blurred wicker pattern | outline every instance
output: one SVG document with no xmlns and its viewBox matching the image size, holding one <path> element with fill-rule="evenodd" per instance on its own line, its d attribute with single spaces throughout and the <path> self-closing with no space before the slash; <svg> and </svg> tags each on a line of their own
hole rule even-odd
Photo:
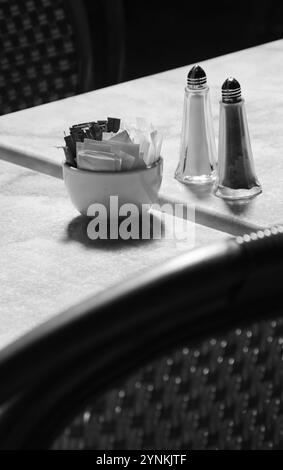
<svg viewBox="0 0 283 470">
<path fill-rule="evenodd" d="M 267 323 L 260 323 L 249 329 L 233 331 L 223 339 L 212 339 L 201 344 L 199 348 L 185 348 L 151 365 L 134 376 L 121 387 L 108 393 L 78 417 L 65 431 L 55 444 L 56 449 L 152 449 L 278 449 L 283 448 L 283 320 Z"/>
<path fill-rule="evenodd" d="M 30 0 L 22 1 L 0 0 L 0 38 L 1 42 L 0 57 L 0 114 L 4 114 L 43 103 L 48 102 L 72 95 L 76 92 L 78 84 L 78 75 L 74 39 L 72 29 L 67 17 L 63 0 Z"/>
</svg>

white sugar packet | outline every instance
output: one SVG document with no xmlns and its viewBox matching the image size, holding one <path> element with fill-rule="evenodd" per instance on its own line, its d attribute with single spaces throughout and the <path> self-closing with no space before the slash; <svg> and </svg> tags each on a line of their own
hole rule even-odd
<svg viewBox="0 0 283 470">
<path fill-rule="evenodd" d="M 163 139 L 162 135 L 150 122 L 143 118 L 138 117 L 134 120 L 128 121 L 122 121 L 121 126 L 121 131 L 127 131 L 132 141 L 140 146 L 140 155 L 144 161 L 147 166 L 151 166 L 160 158 Z"/>
<path fill-rule="evenodd" d="M 79 151 L 77 157 L 77 165 L 79 169 L 83 169 L 91 171 L 113 171 L 111 172 L 121 171 L 122 162 L 121 158 L 114 154 L 109 153 L 105 152 L 87 151 Z"/>
</svg>

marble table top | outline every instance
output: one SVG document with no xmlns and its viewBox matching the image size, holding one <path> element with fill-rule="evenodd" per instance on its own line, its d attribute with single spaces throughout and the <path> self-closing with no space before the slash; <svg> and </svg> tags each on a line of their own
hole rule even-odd
<svg viewBox="0 0 283 470">
<path fill-rule="evenodd" d="M 61 180 L 2 161 L 0 165 L 0 215 L 1 219 L 0 230 L 0 283 L 1 287 L 0 306 L 0 349 L 19 336 L 68 307 L 91 295 L 152 267 L 189 249 L 227 238 L 227 234 L 186 221 L 186 238 L 179 240 L 168 237 L 155 240 L 111 241 L 90 241 L 86 233 L 86 219 L 82 218 L 71 205 L 64 186 Z M 168 214 L 163 220 L 165 229 L 170 222 Z"/>
<path fill-rule="evenodd" d="M 123 117 L 136 116 L 145 116 L 161 128 L 166 137 L 163 152 L 165 163 L 165 173 L 161 193 L 161 201 L 185 201 L 196 207 L 196 220 L 202 224 L 234 234 L 238 234 L 283 223 L 283 85 L 283 40 L 281 40 L 206 61 L 202 63 L 207 73 L 211 91 L 215 130 L 217 134 L 221 85 L 227 76 L 234 76 L 240 81 L 246 104 L 256 168 L 259 179 L 263 186 L 263 194 L 245 204 L 238 203 L 230 204 L 213 196 L 211 190 L 191 189 L 179 183 L 173 178 L 178 159 L 184 89 L 189 66 L 125 83 L 1 117 L 0 122 L 0 158 L 15 162 L 58 177 L 61 176 L 60 163 L 62 159 L 62 150 L 55 148 L 63 144 L 63 130 L 74 123 L 113 116 Z"/>
</svg>

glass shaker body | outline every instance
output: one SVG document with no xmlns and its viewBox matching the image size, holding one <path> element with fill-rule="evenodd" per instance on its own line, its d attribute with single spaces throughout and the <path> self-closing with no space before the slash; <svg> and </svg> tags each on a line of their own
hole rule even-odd
<svg viewBox="0 0 283 470">
<path fill-rule="evenodd" d="M 251 146 L 244 101 L 242 98 L 240 102 L 234 103 L 226 103 L 220 102 L 219 140 L 218 165 L 218 175 L 215 194 L 219 197 L 226 199 L 244 199 L 256 196 L 262 191 L 255 172 L 253 157 Z"/>
<path fill-rule="evenodd" d="M 187 184 L 204 184 L 215 180 L 216 156 L 216 149 L 210 101 L 209 88 L 206 84 L 206 86 L 194 89 L 186 87 L 185 92 L 183 120 L 181 140 L 180 159 L 175 175 L 176 179 L 181 182 Z"/>
</svg>

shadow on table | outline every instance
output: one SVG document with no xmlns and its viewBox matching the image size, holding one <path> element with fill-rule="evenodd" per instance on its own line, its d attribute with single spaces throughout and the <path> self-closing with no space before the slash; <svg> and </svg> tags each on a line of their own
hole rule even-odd
<svg viewBox="0 0 283 470">
<path fill-rule="evenodd" d="M 237 216 L 245 214 L 250 208 L 253 204 L 254 199 L 245 199 L 247 200 L 242 200 L 232 201 L 224 200 L 224 201 L 226 205 L 233 214 L 233 215 Z"/>
<path fill-rule="evenodd" d="M 138 245 L 151 243 L 158 240 L 154 233 L 154 227 L 158 233 L 158 228 L 162 239 L 165 232 L 165 226 L 163 220 L 151 213 L 145 219 L 139 218 L 134 220 L 136 227 L 135 233 L 139 235 L 139 238 L 130 238 L 127 240 L 121 237 L 118 229 L 118 238 L 111 238 L 110 233 L 110 222 L 107 220 L 107 239 L 93 239 L 94 230 L 91 224 L 93 218 L 91 217 L 79 216 L 72 220 L 68 226 L 65 240 L 69 241 L 71 240 L 80 243 L 86 247 L 91 249 L 114 250 L 126 249 Z M 118 227 L 122 227 L 120 224 L 124 222 L 126 218 L 121 218 L 118 222 Z M 145 232 L 147 238 L 142 237 Z M 89 237 L 89 233 L 91 233 L 91 238 Z"/>
<path fill-rule="evenodd" d="M 213 195 L 213 187 L 214 187 L 213 183 L 209 182 L 209 183 L 197 185 L 198 184 L 193 185 L 193 184 L 185 186 L 184 184 L 184 191 L 185 191 L 194 195 L 197 199 L 202 200 L 206 199 L 210 196 Z"/>
<path fill-rule="evenodd" d="M 229 208 L 229 210 L 233 215 L 238 216 L 245 214 L 253 204 L 254 198 L 250 199 L 246 199 L 231 201 L 223 199 L 224 204 Z M 186 187 L 185 190 L 189 193 L 193 194 L 198 200 L 204 200 L 211 196 L 217 197 L 213 193 L 214 183 L 208 183 L 201 185 L 191 185 Z"/>
</svg>

